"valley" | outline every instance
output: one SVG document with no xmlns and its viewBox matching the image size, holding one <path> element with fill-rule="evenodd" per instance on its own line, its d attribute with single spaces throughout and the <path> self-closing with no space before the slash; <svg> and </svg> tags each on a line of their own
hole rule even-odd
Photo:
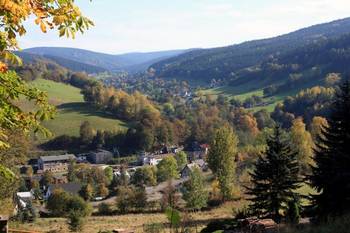
<svg viewBox="0 0 350 233">
<path fill-rule="evenodd" d="M 53 47 L 42 42 L 22 50 L 17 49 L 17 38 L 27 32 L 27 18 L 35 16 L 35 24 L 44 34 L 49 30 L 57 30 L 60 37 L 72 38 L 96 25 L 84 15 L 73 0 L 57 1 L 0 1 L 0 134 L 0 232 L 61 233 L 75 232 L 90 233 L 233 233 L 335 233 L 349 233 L 350 194 L 349 155 L 350 135 L 350 17 L 312 25 L 299 24 L 305 28 L 270 37 L 214 47 L 189 46 L 185 48 L 143 52 L 115 53 L 114 48 L 124 51 L 125 41 L 139 48 L 152 48 L 156 42 L 160 49 L 178 40 L 177 36 L 166 36 L 170 27 L 160 33 L 157 23 L 161 17 L 153 2 L 146 6 L 149 17 L 140 19 L 148 23 L 137 29 L 140 11 L 128 1 L 119 6 L 130 8 L 112 24 L 106 12 L 97 26 L 105 31 L 92 31 L 91 41 L 99 41 L 103 43 L 88 43 L 78 40 L 79 45 L 66 47 Z M 163 23 L 176 25 L 182 20 L 186 20 L 186 40 L 193 40 L 195 36 L 188 32 L 201 28 L 207 31 L 216 21 L 197 24 L 197 20 L 189 20 L 191 13 L 181 14 L 181 20 L 167 18 Z M 231 3 L 222 6 L 211 2 L 216 9 L 203 9 L 197 17 L 209 20 L 214 12 L 218 20 Z M 122 29 L 124 30 L 113 40 L 104 36 Z M 94 13 L 105 3 L 92 1 Z M 126 13 L 131 14 L 138 21 L 122 21 L 129 17 Z M 203 33 L 199 41 L 209 40 L 210 36 Z M 241 17 L 231 10 L 230 17 Z M 212 36 L 221 36 L 212 28 Z M 175 3 L 187 8 L 189 3 Z M 269 31 L 274 23 L 263 29 Z"/>
</svg>

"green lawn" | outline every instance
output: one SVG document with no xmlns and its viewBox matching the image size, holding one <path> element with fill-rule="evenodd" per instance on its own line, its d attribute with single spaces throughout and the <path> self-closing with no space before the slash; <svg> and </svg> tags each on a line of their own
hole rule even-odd
<svg viewBox="0 0 350 233">
<path fill-rule="evenodd" d="M 48 80 L 40 79 L 36 79 L 35 81 L 31 82 L 31 85 L 39 89 L 48 93 L 50 100 L 51 104 L 57 105 L 65 103 L 76 102 L 84 102 L 83 97 L 84 96 L 80 93 L 80 89 L 69 85 Z"/>
<path fill-rule="evenodd" d="M 42 79 L 37 79 L 30 84 L 48 93 L 50 103 L 57 107 L 57 113 L 55 119 L 43 123 L 43 125 L 49 129 L 55 136 L 63 135 L 64 134 L 74 136 L 78 136 L 80 126 L 83 121 L 89 121 L 95 129 L 110 130 L 123 130 L 127 128 L 128 124 L 98 110 L 94 107 L 84 102 L 83 97 L 80 92 L 80 89 L 64 84 Z"/>
<path fill-rule="evenodd" d="M 248 85 L 248 87 L 236 88 L 237 87 L 223 86 L 225 87 L 212 88 L 199 91 L 204 95 L 211 95 L 215 97 L 218 95 L 222 94 L 228 97 L 229 98 L 234 98 L 243 101 L 248 98 L 254 95 L 262 97 L 266 105 L 262 106 L 255 107 L 251 109 L 254 112 L 264 109 L 269 110 L 267 111 L 271 112 L 274 110 L 276 105 L 281 102 L 288 96 L 292 96 L 296 94 L 299 90 L 292 90 L 288 92 L 284 92 L 283 94 L 278 94 L 274 96 L 268 97 L 263 97 L 263 89 L 256 89 L 252 90 Z"/>
</svg>

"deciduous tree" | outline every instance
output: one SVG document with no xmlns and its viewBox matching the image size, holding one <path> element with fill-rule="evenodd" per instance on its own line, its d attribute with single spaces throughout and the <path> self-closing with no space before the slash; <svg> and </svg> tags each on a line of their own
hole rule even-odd
<svg viewBox="0 0 350 233">
<path fill-rule="evenodd" d="M 208 163 L 209 167 L 217 178 L 220 185 L 220 189 L 223 199 L 227 200 L 232 198 L 232 192 L 235 181 L 235 170 L 236 166 L 235 161 L 235 157 L 237 153 L 237 149 L 238 139 L 231 128 L 228 125 L 217 130 L 213 139 L 210 144 L 210 148 L 208 158 Z"/>
<path fill-rule="evenodd" d="M 186 206 L 191 209 L 198 210 L 202 208 L 207 206 L 208 194 L 209 193 L 205 190 L 205 186 L 203 178 L 201 172 L 199 168 L 196 168 L 191 172 L 189 180 L 185 183 L 182 192 L 183 190 L 183 197 L 186 202 Z"/>
</svg>

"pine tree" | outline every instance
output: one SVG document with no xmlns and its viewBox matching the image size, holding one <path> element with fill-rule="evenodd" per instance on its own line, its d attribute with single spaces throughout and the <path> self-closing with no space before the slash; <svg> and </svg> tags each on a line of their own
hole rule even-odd
<svg viewBox="0 0 350 233">
<path fill-rule="evenodd" d="M 330 118 L 328 120 L 328 126 L 323 126 L 315 149 L 315 161 L 316 165 L 312 168 L 313 173 L 310 177 L 311 185 L 320 193 L 312 196 L 312 203 L 317 217 L 321 220 L 326 220 L 327 217 L 330 217 L 344 214 L 350 211 L 350 82 L 348 81 L 341 85 L 335 100 Z"/>
<path fill-rule="evenodd" d="M 260 156 L 255 165 L 255 169 L 251 174 L 253 187 L 249 188 L 247 194 L 253 196 L 249 199 L 253 202 L 250 206 L 251 211 L 259 216 L 267 216 L 272 217 L 275 221 L 279 222 L 281 219 L 280 211 L 285 210 L 288 203 L 295 195 L 294 191 L 299 187 L 300 180 L 298 175 L 299 171 L 299 165 L 297 159 L 297 154 L 291 150 L 290 146 L 284 138 L 282 130 L 279 126 L 276 126 L 272 135 L 268 138 L 267 143 L 268 148 L 264 156 Z"/>
</svg>

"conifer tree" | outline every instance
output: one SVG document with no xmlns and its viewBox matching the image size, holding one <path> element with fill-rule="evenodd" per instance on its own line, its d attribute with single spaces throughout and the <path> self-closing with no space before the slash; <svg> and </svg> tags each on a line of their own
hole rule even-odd
<svg viewBox="0 0 350 233">
<path fill-rule="evenodd" d="M 344 214 L 350 212 L 350 82 L 346 80 L 340 87 L 333 105 L 332 106 L 332 112 L 330 117 L 328 120 L 328 126 L 323 126 L 317 141 L 314 160 L 316 164 L 312 169 L 313 173 L 310 177 L 312 187 L 320 193 L 312 196 L 312 203 L 317 217 L 321 220 L 326 220 L 326 218 Z"/>
<path fill-rule="evenodd" d="M 299 186 L 300 181 L 298 176 L 299 170 L 299 165 L 297 159 L 297 154 L 293 152 L 283 135 L 282 129 L 278 126 L 276 126 L 272 135 L 268 138 L 267 143 L 268 148 L 267 149 L 265 155 L 259 157 L 255 165 L 254 171 L 250 174 L 252 178 L 252 187 L 248 189 L 247 194 L 253 196 L 249 199 L 253 202 L 250 207 L 251 211 L 261 217 L 269 216 L 278 222 L 281 220 L 281 211 L 285 210 L 288 203 L 295 195 L 295 191 Z"/>
</svg>

